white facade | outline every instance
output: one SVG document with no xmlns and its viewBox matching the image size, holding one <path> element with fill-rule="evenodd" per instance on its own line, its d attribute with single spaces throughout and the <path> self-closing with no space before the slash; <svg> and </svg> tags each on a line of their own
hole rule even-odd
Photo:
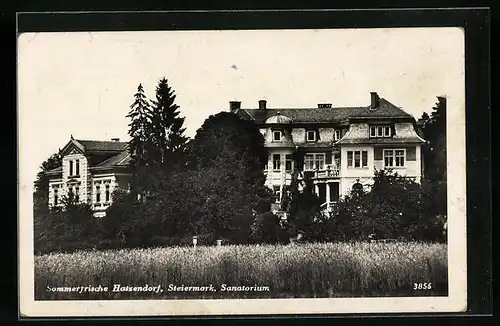
<svg viewBox="0 0 500 326">
<path fill-rule="evenodd" d="M 129 189 L 129 173 L 123 172 L 122 166 L 126 166 L 127 154 L 120 150 L 120 145 L 113 142 L 83 141 L 71 140 L 62 151 L 62 167 L 48 172 L 48 175 L 52 176 L 49 182 L 49 207 L 62 207 L 64 200 L 68 196 L 69 192 L 73 193 L 74 199 L 81 203 L 89 203 L 95 212 L 94 216 L 101 216 L 105 215 L 105 210 L 111 205 L 113 192 L 118 188 Z M 95 151 L 87 150 L 81 143 L 85 144 L 88 143 L 97 148 Z M 94 160 L 94 166 L 90 165 L 90 160 Z"/>
<path fill-rule="evenodd" d="M 284 186 L 290 185 L 294 169 L 298 168 L 300 176 L 310 172 L 316 193 L 323 201 L 326 208 L 342 196 L 350 193 L 355 183 L 361 183 L 366 190 L 370 190 L 376 170 L 389 169 L 400 175 L 413 178 L 419 183 L 422 173 L 421 146 L 425 142 L 415 131 L 415 120 L 404 111 L 372 92 L 370 105 L 366 107 L 348 108 L 332 108 L 330 104 L 319 104 L 317 108 L 305 109 L 270 109 L 266 107 L 266 101 L 259 101 L 259 109 L 240 109 L 240 102 L 231 102 L 231 111 L 258 124 L 268 152 L 268 160 L 265 169 L 266 185 L 275 192 L 277 203 L 282 199 Z"/>
</svg>

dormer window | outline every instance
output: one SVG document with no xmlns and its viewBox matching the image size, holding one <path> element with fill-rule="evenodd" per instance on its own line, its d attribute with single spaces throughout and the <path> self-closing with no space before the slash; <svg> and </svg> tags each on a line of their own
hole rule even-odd
<svg viewBox="0 0 500 326">
<path fill-rule="evenodd" d="M 316 131 L 314 130 L 309 130 L 307 131 L 306 132 L 306 140 L 309 142 L 315 142 L 317 140 L 316 135 Z"/>
<path fill-rule="evenodd" d="M 279 130 L 274 130 L 273 133 L 273 141 L 277 141 L 277 142 L 281 141 L 282 135 L 281 131 Z"/>
<path fill-rule="evenodd" d="M 373 138 L 385 138 L 392 137 L 392 130 L 391 126 L 387 125 L 380 125 L 378 126 L 370 126 L 370 137 Z"/>
<path fill-rule="evenodd" d="M 341 139 L 342 135 L 342 131 L 339 129 L 335 129 L 334 132 L 334 141 L 337 141 Z"/>
</svg>

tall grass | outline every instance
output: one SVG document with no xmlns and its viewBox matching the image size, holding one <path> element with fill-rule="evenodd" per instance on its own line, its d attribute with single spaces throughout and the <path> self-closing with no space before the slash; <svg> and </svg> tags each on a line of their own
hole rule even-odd
<svg viewBox="0 0 500 326">
<path fill-rule="evenodd" d="M 262 298 L 392 296 L 447 295 L 447 247 L 442 244 L 406 243 L 331 243 L 327 244 L 226 246 L 189 248 L 185 247 L 96 251 L 82 251 L 69 254 L 48 254 L 35 257 L 35 296 L 36 300 L 53 299 L 142 299 L 209 298 Z M 110 291 L 106 293 L 64 293 L 47 291 L 47 287 L 72 286 L 90 286 L 108 286 Z M 113 284 L 140 286 L 147 284 L 153 286 L 162 285 L 164 293 L 134 292 L 111 292 Z M 218 292 L 168 292 L 168 284 L 191 286 L 206 286 L 213 284 Z M 219 292 L 221 284 L 236 286 L 268 286 L 270 291 L 250 292 Z M 432 290 L 413 290 L 414 283 L 432 283 Z"/>
</svg>

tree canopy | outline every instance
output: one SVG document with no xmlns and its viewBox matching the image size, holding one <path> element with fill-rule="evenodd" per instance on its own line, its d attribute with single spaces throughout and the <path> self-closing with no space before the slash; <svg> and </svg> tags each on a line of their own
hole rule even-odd
<svg viewBox="0 0 500 326">
<path fill-rule="evenodd" d="M 166 78 L 160 79 L 156 88 L 156 96 L 154 101 L 152 101 L 151 120 L 151 136 L 154 147 L 154 152 L 152 155 L 151 160 L 158 165 L 163 165 L 167 164 L 170 166 L 175 165 L 180 160 L 186 146 L 188 138 L 184 135 L 185 131 L 184 124 L 185 118 L 180 116 L 179 106 L 175 102 L 176 96 L 174 90 L 170 87 Z"/>
</svg>

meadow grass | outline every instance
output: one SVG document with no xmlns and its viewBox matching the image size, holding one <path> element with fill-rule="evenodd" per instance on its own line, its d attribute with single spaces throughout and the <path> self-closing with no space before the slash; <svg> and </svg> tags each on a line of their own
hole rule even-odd
<svg viewBox="0 0 500 326">
<path fill-rule="evenodd" d="M 35 256 L 35 300 L 63 299 L 77 300 L 94 299 L 170 299 L 193 298 L 295 298 L 389 296 L 447 295 L 447 247 L 443 244 L 411 243 L 361 243 L 340 243 L 285 245 L 248 245 L 212 247 L 180 247 L 94 251 L 81 251 L 69 254 L 59 253 Z M 47 291 L 47 287 L 71 287 L 95 285 L 109 286 L 109 291 L 105 293 L 64 293 Z M 156 286 L 161 284 L 164 293 L 136 292 L 111 292 L 113 284 L 136 286 Z M 168 284 L 191 286 L 214 286 L 218 292 L 167 292 Z M 268 286 L 270 291 L 246 292 L 220 292 L 221 284 L 233 286 Z M 414 283 L 432 283 L 432 290 L 413 290 Z"/>
</svg>

